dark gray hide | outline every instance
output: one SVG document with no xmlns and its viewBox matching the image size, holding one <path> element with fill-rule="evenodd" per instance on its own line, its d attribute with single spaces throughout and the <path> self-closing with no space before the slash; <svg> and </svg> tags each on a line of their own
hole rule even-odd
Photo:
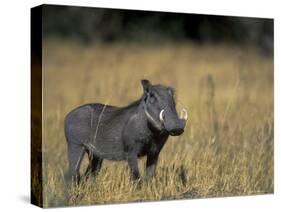
<svg viewBox="0 0 281 212">
<path fill-rule="evenodd" d="M 143 156 L 147 156 L 146 169 L 146 173 L 149 177 L 154 175 L 159 154 L 169 135 L 177 136 L 183 133 L 187 118 L 186 110 L 180 119 L 175 108 L 174 93 L 173 88 L 160 85 L 151 85 L 148 80 L 141 80 L 144 91 L 143 95 L 140 99 L 125 107 L 118 107 L 100 104 L 89 104 L 83 105 L 75 109 L 68 114 L 65 119 L 65 134 L 68 146 L 68 151 L 69 169 L 66 175 L 66 180 L 75 179 L 79 179 L 79 169 L 81 161 L 85 153 L 89 155 L 90 163 L 86 172 L 87 174 L 95 174 L 100 170 L 103 159 L 114 160 L 127 160 L 134 180 L 140 178 L 137 159 Z"/>
</svg>

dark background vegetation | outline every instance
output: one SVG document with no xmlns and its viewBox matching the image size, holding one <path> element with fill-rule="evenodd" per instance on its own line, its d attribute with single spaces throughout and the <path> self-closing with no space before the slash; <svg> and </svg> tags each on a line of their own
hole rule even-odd
<svg viewBox="0 0 281 212">
<path fill-rule="evenodd" d="M 151 42 L 156 43 L 168 41 L 178 42 L 187 41 L 193 41 L 200 44 L 223 42 L 238 45 L 256 48 L 266 54 L 272 54 L 273 50 L 273 19 L 251 18 L 224 16 L 190 14 L 163 12 L 142 11 L 114 9 L 75 7 L 45 5 L 43 11 L 43 35 L 46 37 L 57 37 L 65 39 L 74 39 L 86 44 L 91 43 L 133 42 L 143 43 L 144 42 Z"/>
</svg>

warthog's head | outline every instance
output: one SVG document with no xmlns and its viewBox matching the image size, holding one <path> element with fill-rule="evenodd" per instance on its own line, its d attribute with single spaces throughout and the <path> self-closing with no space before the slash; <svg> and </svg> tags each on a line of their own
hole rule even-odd
<svg viewBox="0 0 281 212">
<path fill-rule="evenodd" d="M 161 85 L 153 85 L 147 80 L 141 80 L 144 91 L 143 99 L 144 101 L 144 110 L 149 122 L 156 128 L 159 130 L 168 132 L 170 135 L 175 136 L 183 134 L 187 119 L 187 113 L 185 109 L 181 110 L 180 118 L 176 110 L 176 106 L 174 96 L 174 90 L 172 87 L 168 87 Z"/>
</svg>

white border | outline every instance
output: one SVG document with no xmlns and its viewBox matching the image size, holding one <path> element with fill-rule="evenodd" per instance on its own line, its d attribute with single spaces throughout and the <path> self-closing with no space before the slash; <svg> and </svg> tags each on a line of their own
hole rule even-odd
<svg viewBox="0 0 281 212">
<path fill-rule="evenodd" d="M 1 107 L 0 112 L 1 133 L 0 158 L 1 167 L 0 184 L 0 210 L 3 211 L 16 209 L 25 210 L 36 210 L 37 208 L 27 203 L 28 199 L 30 183 L 29 179 L 30 143 L 30 126 L 29 126 L 30 114 L 29 108 L 30 98 L 30 8 L 43 3 L 119 8 L 181 12 L 211 14 L 243 16 L 275 18 L 275 138 L 275 195 L 270 195 L 243 197 L 234 197 L 178 201 L 156 202 L 137 204 L 131 204 L 111 205 L 92 207 L 83 207 L 69 208 L 68 210 L 86 211 L 101 210 L 109 211 L 113 210 L 132 211 L 157 210 L 178 211 L 235 211 L 239 210 L 252 211 L 277 211 L 281 201 L 280 190 L 280 126 L 280 99 L 277 91 L 281 91 L 280 74 L 280 39 L 281 35 L 280 30 L 280 7 L 277 1 L 272 0 L 254 1 L 236 0 L 226 1 L 220 0 L 204 1 L 200 0 L 188 1 L 172 0 L 174 1 L 156 1 L 142 0 L 138 1 L 112 0 L 95 1 L 75 0 L 37 1 L 33 0 L 25 1 L 20 0 L 1 2 L 0 14 L 1 15 L 0 22 L 0 49 L 1 53 L 0 62 L 1 65 L 0 74 Z M 53 209 L 56 211 L 66 209 Z"/>
</svg>

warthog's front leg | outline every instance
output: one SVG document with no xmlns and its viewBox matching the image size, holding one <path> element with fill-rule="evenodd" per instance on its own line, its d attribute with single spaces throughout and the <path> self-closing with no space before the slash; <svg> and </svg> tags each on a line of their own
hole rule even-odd
<svg viewBox="0 0 281 212">
<path fill-rule="evenodd" d="M 134 153 L 129 153 L 127 158 L 129 167 L 130 167 L 130 169 L 133 181 L 134 180 L 138 180 L 140 177 L 140 175 L 138 167 L 137 155 Z"/>
<path fill-rule="evenodd" d="M 155 172 L 158 159 L 159 154 L 149 154 L 147 155 L 146 168 L 146 176 L 151 177 L 155 175 Z"/>
</svg>

